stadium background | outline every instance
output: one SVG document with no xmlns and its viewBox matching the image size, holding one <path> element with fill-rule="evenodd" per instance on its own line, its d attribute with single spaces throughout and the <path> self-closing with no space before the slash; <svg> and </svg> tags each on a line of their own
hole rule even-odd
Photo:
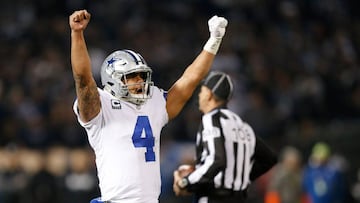
<svg viewBox="0 0 360 203">
<path fill-rule="evenodd" d="M 86 7 L 92 15 L 92 20 L 85 33 L 93 65 L 94 75 L 99 83 L 99 68 L 104 57 L 113 50 L 126 48 L 134 50 L 142 54 L 154 71 L 153 79 L 156 85 L 167 89 L 199 52 L 208 36 L 207 21 L 214 14 L 225 16 L 229 21 L 227 32 L 213 68 L 228 72 L 234 77 L 236 90 L 230 107 L 253 126 L 257 133 L 279 152 L 286 146 L 291 145 L 302 151 L 304 165 L 314 143 L 318 141 L 328 142 L 347 174 L 349 192 L 355 194 L 351 201 L 356 202 L 357 173 L 360 166 L 358 145 L 360 129 L 360 78 L 359 59 L 360 27 L 358 10 L 360 2 L 355 0 L 208 0 L 159 0 L 155 1 L 137 0 L 109 0 L 97 1 L 75 0 L 52 1 L 46 0 L 4 0 L 0 4 L 0 202 L 8 203 L 27 202 L 85 202 L 97 195 L 95 171 L 92 152 L 87 143 L 85 132 L 76 121 L 72 109 L 75 93 L 70 64 L 70 32 L 67 17 L 75 10 Z M 196 93 L 178 118 L 164 129 L 162 135 L 162 159 L 163 191 L 160 202 L 180 202 L 184 199 L 174 199 L 171 189 L 172 171 L 179 164 L 192 158 L 194 137 L 200 116 L 196 109 Z M 255 184 L 251 194 L 252 202 L 261 202 L 265 189 L 264 184 Z"/>
</svg>

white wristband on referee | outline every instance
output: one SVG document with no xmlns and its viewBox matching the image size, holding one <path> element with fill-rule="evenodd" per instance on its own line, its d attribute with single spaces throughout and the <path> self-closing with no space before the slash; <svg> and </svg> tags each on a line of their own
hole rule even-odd
<svg viewBox="0 0 360 203">
<path fill-rule="evenodd" d="M 222 39 L 223 38 L 220 38 L 210 37 L 206 43 L 203 48 L 204 50 L 209 52 L 215 55 L 216 55 L 217 52 L 220 46 Z"/>
</svg>

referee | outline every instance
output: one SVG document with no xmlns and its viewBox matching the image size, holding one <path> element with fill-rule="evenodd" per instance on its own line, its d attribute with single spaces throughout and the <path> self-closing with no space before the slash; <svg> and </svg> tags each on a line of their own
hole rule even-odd
<svg viewBox="0 0 360 203">
<path fill-rule="evenodd" d="M 189 194 L 190 192 L 195 194 L 195 202 L 200 203 L 240 203 L 245 202 L 247 189 L 251 182 L 269 170 L 277 161 L 277 157 L 273 152 L 262 140 L 255 136 L 253 129 L 235 113 L 227 109 L 226 105 L 231 97 L 233 90 L 233 85 L 229 75 L 221 72 L 211 72 L 205 80 L 201 87 L 199 95 L 199 109 L 203 114 L 196 140 L 196 169 L 191 173 L 184 177 L 180 177 L 179 171 L 174 171 L 174 182 L 173 189 L 177 196 Z"/>
</svg>

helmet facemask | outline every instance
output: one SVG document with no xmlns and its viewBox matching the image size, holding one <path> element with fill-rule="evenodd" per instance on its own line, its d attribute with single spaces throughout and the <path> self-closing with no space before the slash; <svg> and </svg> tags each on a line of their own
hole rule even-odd
<svg viewBox="0 0 360 203">
<path fill-rule="evenodd" d="M 143 58 L 138 54 L 132 51 L 128 50 L 123 50 L 121 51 L 117 51 L 109 55 L 105 60 L 102 66 L 101 75 L 102 83 L 104 86 L 104 90 L 107 91 L 117 98 L 122 99 L 128 101 L 137 105 L 142 105 L 152 96 L 151 87 L 153 83 L 151 79 L 152 70 L 147 65 Z M 134 77 L 138 77 L 140 76 L 143 81 L 129 84 L 129 80 Z"/>
</svg>

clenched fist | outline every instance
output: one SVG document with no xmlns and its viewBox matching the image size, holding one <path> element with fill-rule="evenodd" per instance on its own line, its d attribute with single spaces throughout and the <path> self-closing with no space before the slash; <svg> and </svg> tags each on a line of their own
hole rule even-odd
<svg viewBox="0 0 360 203">
<path fill-rule="evenodd" d="M 79 11 L 75 11 L 72 15 L 71 14 L 69 18 L 69 22 L 70 28 L 74 31 L 84 31 L 87 26 L 90 20 L 91 15 L 85 10 L 77 10 Z"/>
<path fill-rule="evenodd" d="M 204 46 L 204 50 L 215 55 L 216 55 L 217 52 L 221 43 L 223 36 L 225 35 L 226 27 L 228 24 L 228 20 L 223 17 L 219 17 L 216 15 L 212 17 L 212 18 L 208 20 L 208 24 L 210 33 L 210 37 L 209 39 Z"/>
<path fill-rule="evenodd" d="M 228 24 L 228 21 L 223 17 L 219 17 L 216 15 L 209 19 L 208 23 L 210 34 L 211 37 L 218 38 L 222 38 L 224 36 L 227 24 Z"/>
</svg>

